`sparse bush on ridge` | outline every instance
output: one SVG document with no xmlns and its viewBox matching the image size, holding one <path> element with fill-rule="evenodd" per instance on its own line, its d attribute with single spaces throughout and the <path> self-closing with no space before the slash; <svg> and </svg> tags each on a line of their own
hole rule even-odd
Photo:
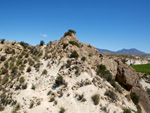
<svg viewBox="0 0 150 113">
<path fill-rule="evenodd" d="M 119 87 L 115 82 L 116 81 L 112 78 L 112 74 L 106 69 L 105 65 L 100 64 L 100 65 L 97 66 L 97 74 L 101 77 L 107 80 L 119 93 L 122 93 L 121 89 Z"/>
<path fill-rule="evenodd" d="M 75 72 L 76 75 L 80 74 L 79 73 L 79 68 L 77 68 Z"/>
<path fill-rule="evenodd" d="M 91 53 L 87 56 L 92 57 L 94 55 Z"/>
<path fill-rule="evenodd" d="M 132 100 L 135 105 L 138 105 L 139 101 L 139 96 L 137 96 L 137 94 L 133 92 L 132 93 L 131 91 L 130 96 Z"/>
<path fill-rule="evenodd" d="M 23 71 L 25 67 L 25 65 L 23 63 L 21 66 L 20 64 L 19 70 L 22 70 Z"/>
<path fill-rule="evenodd" d="M 41 103 L 40 99 L 37 103 L 37 105 L 40 105 Z"/>
<path fill-rule="evenodd" d="M 61 107 L 59 113 L 63 113 L 67 110 L 64 109 L 64 107 Z"/>
<path fill-rule="evenodd" d="M 50 102 L 56 101 L 55 100 L 55 98 L 54 97 L 50 97 L 49 103 Z"/>
<path fill-rule="evenodd" d="M 72 36 L 72 34 L 76 34 L 76 31 L 69 29 L 68 32 L 66 32 L 64 33 L 64 37 L 68 36 Z"/>
<path fill-rule="evenodd" d="M 24 47 L 22 48 L 26 48 L 24 49 L 28 48 L 29 44 L 22 41 L 21 43 L 20 41 L 20 45 Z"/>
<path fill-rule="evenodd" d="M 1 56 L 0 60 L 3 61 L 7 60 L 6 59 L 6 57 L 5 56 Z"/>
<path fill-rule="evenodd" d="M 8 69 L 6 68 L 2 68 L 0 75 L 1 74 L 7 74 L 8 73 Z"/>
<path fill-rule="evenodd" d="M 65 49 L 68 45 L 68 44 L 63 42 L 62 41 L 63 49 Z"/>
<path fill-rule="evenodd" d="M 29 65 L 32 66 L 34 65 L 34 61 L 30 58 L 27 60 L 29 61 Z"/>
<path fill-rule="evenodd" d="M 113 100 L 117 101 L 115 100 L 117 100 L 117 96 L 113 91 L 109 90 L 108 89 L 105 93 L 105 95 L 112 99 Z"/>
<path fill-rule="evenodd" d="M 13 74 L 17 74 L 17 69 L 19 69 L 15 66 L 12 66 L 11 74 L 12 73 Z"/>
<path fill-rule="evenodd" d="M 80 55 L 76 52 L 78 51 L 73 51 L 71 55 L 70 54 L 70 58 L 76 58 L 76 60 L 79 56 Z"/>
<path fill-rule="evenodd" d="M 125 59 L 120 60 L 125 64 L 126 64 L 127 60 Z"/>
<path fill-rule="evenodd" d="M 89 44 L 88 47 L 91 48 L 93 47 Z"/>
<path fill-rule="evenodd" d="M 5 40 L 6 39 L 1 39 L 1 44 L 4 44 Z"/>
<path fill-rule="evenodd" d="M 65 84 L 64 83 L 63 77 L 59 75 L 56 79 L 55 81 L 55 85 L 59 85 L 58 86 Z"/>
<path fill-rule="evenodd" d="M 0 103 L 0 111 L 3 111 L 5 109 Z"/>
<path fill-rule="evenodd" d="M 22 89 L 26 89 L 27 87 L 27 83 L 22 85 Z"/>
<path fill-rule="evenodd" d="M 31 89 L 34 90 L 35 90 L 35 85 L 33 83 Z"/>
<path fill-rule="evenodd" d="M 17 112 L 20 108 L 20 104 L 18 103 L 13 110 L 12 113 L 17 113 Z"/>
<path fill-rule="evenodd" d="M 4 64 L 4 65 L 7 69 L 9 66 L 9 64 L 7 60 Z"/>
<path fill-rule="evenodd" d="M 7 75 L 6 74 L 2 81 L 2 85 L 3 85 L 7 83 L 9 79 L 9 76 Z"/>
<path fill-rule="evenodd" d="M 47 74 L 47 70 L 45 68 L 42 73 L 42 75 L 46 75 Z"/>
<path fill-rule="evenodd" d="M 94 94 L 91 98 L 93 101 L 94 105 L 98 105 L 100 100 L 99 94 Z"/>
<path fill-rule="evenodd" d="M 30 109 L 33 108 L 34 104 L 34 102 L 31 102 L 29 107 Z"/>
<path fill-rule="evenodd" d="M 86 60 L 86 57 L 82 57 L 81 60 L 84 61 Z"/>
<path fill-rule="evenodd" d="M 21 84 L 24 83 L 25 80 L 24 77 L 21 77 L 19 81 L 20 81 Z"/>
<path fill-rule="evenodd" d="M 42 41 L 44 40 L 40 41 L 40 46 L 43 46 L 44 45 L 44 41 Z"/>
<path fill-rule="evenodd" d="M 52 91 L 48 91 L 47 95 L 50 95 Z"/>
<path fill-rule="evenodd" d="M 76 34 L 76 31 L 75 31 L 71 29 L 69 29 L 68 32 L 70 32 L 74 34 Z"/>
<path fill-rule="evenodd" d="M 31 72 L 31 67 L 28 67 L 27 70 L 27 72 Z"/>
<path fill-rule="evenodd" d="M 75 45 L 78 47 L 79 47 L 79 44 L 77 42 L 73 41 L 69 41 L 70 44 Z"/>
<path fill-rule="evenodd" d="M 123 111 L 123 113 L 131 113 L 131 110 L 126 108 L 124 108 Z"/>
<path fill-rule="evenodd" d="M 22 59 L 18 59 L 16 62 L 17 67 L 18 66 L 22 64 Z"/>
</svg>

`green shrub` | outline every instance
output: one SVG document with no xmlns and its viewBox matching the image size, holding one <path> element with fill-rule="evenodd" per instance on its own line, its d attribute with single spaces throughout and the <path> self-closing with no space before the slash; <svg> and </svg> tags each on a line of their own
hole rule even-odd
<svg viewBox="0 0 150 113">
<path fill-rule="evenodd" d="M 87 56 L 92 57 L 94 55 L 91 53 Z"/>
<path fill-rule="evenodd" d="M 64 113 L 66 110 L 62 107 L 61 106 L 59 113 Z"/>
<path fill-rule="evenodd" d="M 35 85 L 33 83 L 31 89 L 34 90 L 35 90 Z"/>
<path fill-rule="evenodd" d="M 47 69 L 43 70 L 42 75 L 46 75 L 47 74 L 47 70 L 45 70 Z"/>
<path fill-rule="evenodd" d="M 68 32 L 70 32 L 74 34 L 76 34 L 76 31 L 75 31 L 71 29 L 69 29 Z"/>
<path fill-rule="evenodd" d="M 97 66 L 97 74 L 101 77 L 105 79 L 118 91 L 120 90 L 119 88 L 116 84 L 114 79 L 112 78 L 112 74 L 106 69 L 105 65 L 100 64 L 100 65 Z M 120 91 L 120 92 L 121 92 L 122 91 Z"/>
<path fill-rule="evenodd" d="M 122 59 L 122 61 L 125 65 L 127 61 L 126 59 Z"/>
<path fill-rule="evenodd" d="M 22 59 L 18 59 L 16 62 L 17 67 L 18 66 L 22 64 Z"/>
<path fill-rule="evenodd" d="M 9 66 L 9 64 L 7 60 L 4 64 L 4 65 L 7 69 Z"/>
<path fill-rule="evenodd" d="M 13 110 L 12 113 L 17 113 L 17 112 L 20 108 L 20 104 L 17 104 Z"/>
<path fill-rule="evenodd" d="M 5 40 L 6 39 L 1 39 L 1 44 L 4 44 Z"/>
<path fill-rule="evenodd" d="M 1 74 L 7 74 L 8 73 L 8 69 L 4 68 L 3 68 L 1 72 Z"/>
<path fill-rule="evenodd" d="M 51 91 L 48 91 L 47 95 L 50 95 L 51 93 Z"/>
<path fill-rule="evenodd" d="M 29 107 L 30 109 L 33 108 L 34 104 L 34 102 L 31 102 Z"/>
<path fill-rule="evenodd" d="M 55 98 L 54 97 L 50 97 L 49 103 L 50 102 L 56 101 L 55 100 Z"/>
<path fill-rule="evenodd" d="M 141 109 L 140 105 L 136 105 L 137 109 L 137 113 L 142 113 L 142 109 Z"/>
<path fill-rule="evenodd" d="M 59 86 L 64 84 L 64 82 L 63 77 L 59 75 L 56 79 L 55 81 L 55 85 Z"/>
<path fill-rule="evenodd" d="M 113 91 L 109 90 L 108 89 L 105 93 L 105 95 L 112 99 L 113 100 L 117 101 L 115 100 L 117 100 L 117 96 Z"/>
<path fill-rule="evenodd" d="M 63 49 L 64 49 L 69 45 L 66 43 L 62 43 L 63 45 Z"/>
<path fill-rule="evenodd" d="M 44 45 L 44 41 L 42 41 L 44 40 L 40 41 L 40 46 L 43 46 Z"/>
<path fill-rule="evenodd" d="M 41 103 L 41 101 L 39 101 L 38 100 L 37 105 L 40 105 Z"/>
<path fill-rule="evenodd" d="M 138 105 L 139 101 L 139 96 L 136 95 L 136 93 L 132 92 L 131 91 L 130 96 L 132 100 L 135 105 Z"/>
<path fill-rule="evenodd" d="M 32 66 L 34 65 L 34 61 L 33 60 L 29 58 L 28 61 L 29 61 L 29 65 Z"/>
<path fill-rule="evenodd" d="M 20 41 L 20 45 L 24 47 L 22 48 L 26 48 L 25 49 L 29 47 L 29 44 L 22 41 L 21 43 Z"/>
<path fill-rule="evenodd" d="M 19 81 L 20 81 L 21 84 L 24 83 L 25 80 L 24 77 L 21 77 Z"/>
<path fill-rule="evenodd" d="M 22 85 L 22 89 L 26 89 L 27 87 L 27 83 Z"/>
<path fill-rule="evenodd" d="M 20 85 L 16 85 L 15 90 L 19 90 L 21 85 L 19 84 Z"/>
<path fill-rule="evenodd" d="M 3 111 L 4 109 L 4 108 L 0 103 L 0 111 Z"/>
<path fill-rule="evenodd" d="M 6 57 L 5 56 L 1 56 L 0 60 L 3 61 L 7 60 L 6 59 Z"/>
<path fill-rule="evenodd" d="M 73 51 L 71 55 L 70 54 L 70 58 L 78 58 L 79 57 L 79 53 L 78 55 L 77 51 Z"/>
<path fill-rule="evenodd" d="M 77 68 L 75 72 L 76 75 L 80 74 L 79 73 L 79 68 Z"/>
<path fill-rule="evenodd" d="M 7 75 L 6 74 L 2 81 L 2 85 L 3 85 L 7 83 L 9 79 L 9 76 Z"/>
<path fill-rule="evenodd" d="M 17 69 L 19 69 L 15 66 L 12 66 L 11 74 L 12 73 L 13 74 L 17 74 Z"/>
<path fill-rule="evenodd" d="M 75 45 L 78 47 L 79 47 L 79 44 L 77 42 L 73 41 L 69 41 L 70 44 Z"/>
<path fill-rule="evenodd" d="M 42 64 L 38 63 L 34 65 L 34 67 L 36 70 L 40 70 L 39 69 L 41 65 Z"/>
<path fill-rule="evenodd" d="M 126 108 L 124 108 L 123 111 L 123 113 L 131 113 L 131 110 Z"/>
<path fill-rule="evenodd" d="M 93 47 L 89 44 L 88 47 L 91 48 Z"/>
<path fill-rule="evenodd" d="M 59 103 L 55 100 L 54 103 L 56 105 Z"/>
<path fill-rule="evenodd" d="M 31 72 L 31 67 L 28 67 L 27 70 L 27 72 Z"/>
<path fill-rule="evenodd" d="M 81 60 L 84 61 L 86 60 L 86 57 L 82 57 Z"/>
<path fill-rule="evenodd" d="M 21 66 L 20 64 L 19 70 L 22 70 L 23 71 L 25 67 L 25 65 L 23 63 Z"/>
<path fill-rule="evenodd" d="M 92 98 L 94 105 L 98 105 L 100 100 L 99 94 L 95 94 L 90 98 Z"/>
<path fill-rule="evenodd" d="M 72 36 L 72 32 L 74 34 L 76 34 L 76 31 L 69 29 L 68 32 L 65 32 L 64 37 L 68 36 Z"/>
</svg>

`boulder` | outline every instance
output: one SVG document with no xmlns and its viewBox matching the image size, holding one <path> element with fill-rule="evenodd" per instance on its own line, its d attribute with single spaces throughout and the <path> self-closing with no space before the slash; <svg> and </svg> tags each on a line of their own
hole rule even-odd
<svg viewBox="0 0 150 113">
<path fill-rule="evenodd" d="M 120 61 L 118 61 L 118 64 L 116 77 L 116 81 L 120 84 L 127 90 L 128 90 L 128 91 L 132 89 L 133 86 L 137 86 L 139 83 L 139 78 L 135 70 L 131 67 L 125 64 L 124 64 Z"/>
</svg>

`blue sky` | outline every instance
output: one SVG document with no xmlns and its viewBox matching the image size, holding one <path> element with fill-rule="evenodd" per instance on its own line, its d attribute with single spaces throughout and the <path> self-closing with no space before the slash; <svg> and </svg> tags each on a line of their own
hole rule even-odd
<svg viewBox="0 0 150 113">
<path fill-rule="evenodd" d="M 34 45 L 39 44 L 40 41 L 43 40 L 47 43 L 47 42 L 55 40 L 59 40 L 68 29 L 74 29 L 77 33 L 76 35 L 80 42 L 82 42 L 94 45 L 95 47 L 107 49 L 115 51 L 124 48 L 136 48 L 145 52 L 150 53 L 150 8 L 150 0 L 0 0 L 0 39 L 4 38 L 7 40 L 20 41 L 24 41 L 30 44 Z"/>
</svg>

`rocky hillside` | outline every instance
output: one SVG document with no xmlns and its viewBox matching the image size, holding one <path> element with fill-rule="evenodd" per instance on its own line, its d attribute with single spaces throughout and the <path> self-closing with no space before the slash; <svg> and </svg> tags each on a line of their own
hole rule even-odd
<svg viewBox="0 0 150 113">
<path fill-rule="evenodd" d="M 150 109 L 150 100 L 147 93 L 139 82 L 139 78 L 135 70 L 118 59 L 109 58 L 108 56 L 99 53 L 97 49 L 91 45 L 80 43 L 76 37 L 74 31 L 67 31 L 64 35 L 59 41 L 50 42 L 46 45 L 41 44 L 36 46 L 30 46 L 29 44 L 22 42 L 5 42 L 0 44 L 0 111 L 3 113 L 132 113 L 149 113 Z"/>
</svg>

